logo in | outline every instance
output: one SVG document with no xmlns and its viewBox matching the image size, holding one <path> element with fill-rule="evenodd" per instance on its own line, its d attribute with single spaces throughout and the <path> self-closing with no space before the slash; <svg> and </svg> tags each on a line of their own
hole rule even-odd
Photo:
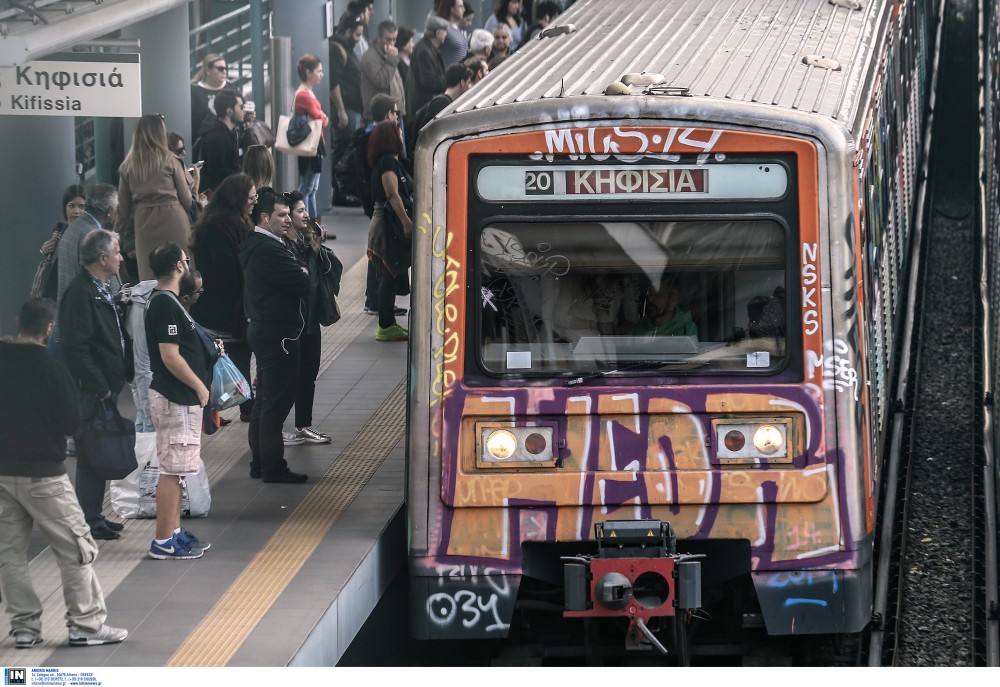
<svg viewBox="0 0 1000 687">
<path fill-rule="evenodd" d="M 4 668 L 4 685 L 27 685 L 26 674 L 26 668 Z"/>
<path fill-rule="evenodd" d="M 176 324 L 171 324 L 169 325 L 168 326 L 168 336 L 176 336 L 178 333 L 178 329 Z"/>
</svg>

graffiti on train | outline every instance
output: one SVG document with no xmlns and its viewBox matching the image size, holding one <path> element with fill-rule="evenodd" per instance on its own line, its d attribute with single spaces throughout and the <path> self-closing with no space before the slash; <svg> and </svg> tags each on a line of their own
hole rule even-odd
<svg viewBox="0 0 1000 687">
<path fill-rule="evenodd" d="M 552 161 L 555 155 L 567 155 L 570 160 L 592 159 L 599 162 L 614 157 L 624 162 L 631 162 L 646 157 L 662 158 L 668 161 L 678 161 L 680 153 L 698 154 L 698 164 L 706 163 L 724 132 L 719 130 L 674 127 L 637 129 L 628 127 L 583 127 L 553 129 L 545 132 L 546 150 L 534 152 L 531 159 Z M 717 160 L 722 161 L 725 156 L 716 156 Z"/>
<path fill-rule="evenodd" d="M 514 594 L 505 576 L 498 574 L 498 570 L 484 567 L 480 576 L 476 566 L 440 566 L 438 570 L 439 584 L 448 589 L 430 594 L 426 602 L 426 610 L 429 620 L 439 628 L 453 630 L 460 628 L 467 630 L 477 630 L 488 634 L 495 633 L 499 636 L 505 636 L 510 626 L 501 619 L 510 615 L 504 611 L 513 601 Z M 457 584 L 464 588 L 455 588 Z"/>
<path fill-rule="evenodd" d="M 851 347 L 844 341 L 839 339 L 825 341 L 823 356 L 818 356 L 812 351 L 807 351 L 807 357 L 808 379 L 814 379 L 817 371 L 822 368 L 823 387 L 828 390 L 833 390 L 839 393 L 850 393 L 855 401 L 859 401 L 860 385 L 858 372 L 854 362 Z"/>
</svg>

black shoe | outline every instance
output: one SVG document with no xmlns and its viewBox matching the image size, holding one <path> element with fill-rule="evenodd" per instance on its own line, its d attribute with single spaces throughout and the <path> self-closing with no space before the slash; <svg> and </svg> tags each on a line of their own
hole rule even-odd
<svg viewBox="0 0 1000 687">
<path fill-rule="evenodd" d="M 103 524 L 102 524 L 92 527 L 90 531 L 93 538 L 100 540 L 113 540 L 118 539 L 122 536 L 118 532 Z"/>
<path fill-rule="evenodd" d="M 268 483 L 301 483 L 307 481 L 308 477 L 306 474 L 293 472 L 287 469 L 286 471 L 270 475 L 263 475 L 263 482 Z"/>
<path fill-rule="evenodd" d="M 232 424 L 232 420 L 223 418 L 220 418 L 220 427 L 224 427 L 229 425 Z"/>
<path fill-rule="evenodd" d="M 115 532 L 120 532 L 124 529 L 124 525 L 120 523 L 111 521 L 104 519 L 104 525 L 108 528 Z"/>
<path fill-rule="evenodd" d="M 261 472 L 259 467 L 252 465 L 250 467 L 249 474 L 252 479 L 261 479 Z"/>
<path fill-rule="evenodd" d="M 407 314 L 407 308 L 395 307 L 394 310 L 394 316 L 397 317 L 401 317 Z"/>
<path fill-rule="evenodd" d="M 241 412 L 240 415 L 240 421 L 242 422 L 249 423 L 251 420 L 251 414 L 249 413 L 245 413 Z"/>
</svg>

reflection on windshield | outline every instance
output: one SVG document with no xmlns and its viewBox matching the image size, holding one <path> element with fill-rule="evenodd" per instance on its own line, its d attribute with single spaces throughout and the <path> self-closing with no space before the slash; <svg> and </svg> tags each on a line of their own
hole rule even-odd
<svg viewBox="0 0 1000 687">
<path fill-rule="evenodd" d="M 785 298 L 785 231 L 777 222 L 751 221 L 500 223 L 486 226 L 479 239 L 481 354 L 485 367 L 492 372 L 528 374 L 669 369 L 669 373 L 718 369 L 758 371 L 779 366 L 784 356 L 788 313 Z"/>
</svg>

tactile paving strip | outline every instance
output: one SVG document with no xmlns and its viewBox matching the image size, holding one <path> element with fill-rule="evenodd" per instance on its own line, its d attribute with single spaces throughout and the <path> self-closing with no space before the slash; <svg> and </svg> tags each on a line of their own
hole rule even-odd
<svg viewBox="0 0 1000 687">
<path fill-rule="evenodd" d="M 279 597 L 336 522 L 403 436 L 405 421 L 405 380 L 391 394 L 354 440 L 335 461 L 311 491 L 166 663 L 167 666 L 225 666 L 230 659 Z"/>
</svg>

